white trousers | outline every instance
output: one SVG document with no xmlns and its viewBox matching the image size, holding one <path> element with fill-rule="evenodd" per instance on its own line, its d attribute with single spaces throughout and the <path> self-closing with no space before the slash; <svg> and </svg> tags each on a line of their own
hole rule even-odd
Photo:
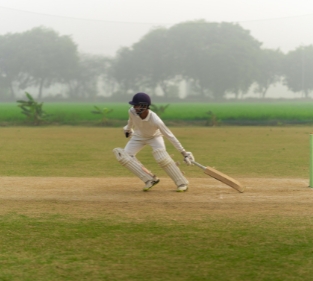
<svg viewBox="0 0 313 281">
<path fill-rule="evenodd" d="M 142 140 L 136 137 L 137 136 L 132 136 L 128 143 L 126 145 L 124 149 L 128 154 L 132 156 L 136 156 L 137 153 L 147 145 L 149 145 L 152 149 L 154 151 L 158 149 L 166 149 L 164 141 L 163 136 L 158 136 L 148 140 Z"/>
<path fill-rule="evenodd" d="M 147 140 L 142 140 L 135 137 L 137 136 L 133 136 L 129 141 L 123 150 L 140 163 L 136 158 L 136 154 L 147 145 L 151 147 L 153 151 L 153 155 L 155 159 L 164 170 L 171 178 L 177 186 L 183 185 L 187 185 L 189 183 L 182 173 L 173 160 L 166 151 L 164 140 L 162 136 L 155 137 L 151 139 Z M 149 170 L 149 174 L 153 175 Z"/>
</svg>

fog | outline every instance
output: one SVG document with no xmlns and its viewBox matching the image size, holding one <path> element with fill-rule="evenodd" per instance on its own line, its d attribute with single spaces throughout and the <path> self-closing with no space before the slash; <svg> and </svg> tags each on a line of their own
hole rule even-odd
<svg viewBox="0 0 313 281">
<path fill-rule="evenodd" d="M 248 1 L 230 0 L 213 1 L 209 0 L 183 0 L 179 1 L 167 0 L 133 0 L 129 1 L 115 0 L 91 0 L 87 1 L 79 0 L 48 1 L 44 0 L 0 0 L 0 15 L 1 21 L 0 34 L 22 32 L 38 26 L 43 26 L 51 28 L 63 35 L 71 35 L 81 53 L 98 54 L 108 56 L 114 56 L 121 46 L 131 46 L 152 29 L 159 26 L 168 27 L 181 22 L 200 19 L 212 22 L 229 22 L 238 23 L 244 28 L 250 31 L 252 36 L 261 42 L 265 48 L 279 49 L 286 53 L 302 45 L 309 45 L 313 43 L 313 2 L 306 0 L 252 0 Z M 277 86 L 276 89 L 271 89 L 269 93 L 273 96 L 282 93 L 287 97 L 288 91 L 282 86 Z"/>
</svg>

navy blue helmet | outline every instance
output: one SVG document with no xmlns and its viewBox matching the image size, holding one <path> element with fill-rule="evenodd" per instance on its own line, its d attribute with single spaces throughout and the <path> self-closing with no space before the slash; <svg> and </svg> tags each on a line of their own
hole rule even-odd
<svg viewBox="0 0 313 281">
<path fill-rule="evenodd" d="M 140 93 L 135 94 L 133 97 L 132 101 L 129 102 L 129 104 L 134 105 L 146 105 L 148 108 L 151 104 L 151 98 L 145 93 L 140 92 Z"/>
</svg>

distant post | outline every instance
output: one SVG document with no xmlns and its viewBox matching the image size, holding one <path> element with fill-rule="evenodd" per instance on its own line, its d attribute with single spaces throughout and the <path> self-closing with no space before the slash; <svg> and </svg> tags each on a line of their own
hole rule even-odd
<svg viewBox="0 0 313 281">
<path fill-rule="evenodd" d="M 309 187 L 313 187 L 313 134 L 310 134 L 310 183 Z"/>
</svg>

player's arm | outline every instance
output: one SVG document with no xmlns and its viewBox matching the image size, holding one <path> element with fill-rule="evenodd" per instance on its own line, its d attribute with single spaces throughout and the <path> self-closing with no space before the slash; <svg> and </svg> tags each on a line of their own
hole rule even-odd
<svg viewBox="0 0 313 281">
<path fill-rule="evenodd" d="M 188 165 L 193 165 L 192 161 L 196 160 L 191 152 L 187 152 L 175 136 L 171 131 L 171 130 L 167 128 L 167 127 L 161 119 L 159 121 L 158 119 L 159 126 L 158 126 L 160 131 L 173 145 L 183 156 L 184 158 L 184 162 Z"/>
<path fill-rule="evenodd" d="M 128 121 L 128 124 L 124 127 L 123 128 L 126 139 L 127 138 L 131 137 L 132 133 L 133 135 L 134 129 L 133 131 L 131 123 L 132 122 Z"/>
<path fill-rule="evenodd" d="M 124 128 L 123 126 L 124 134 L 125 134 L 126 138 L 131 137 L 131 136 L 133 133 L 133 125 L 131 109 L 129 111 L 129 118 L 126 126 Z"/>
</svg>

